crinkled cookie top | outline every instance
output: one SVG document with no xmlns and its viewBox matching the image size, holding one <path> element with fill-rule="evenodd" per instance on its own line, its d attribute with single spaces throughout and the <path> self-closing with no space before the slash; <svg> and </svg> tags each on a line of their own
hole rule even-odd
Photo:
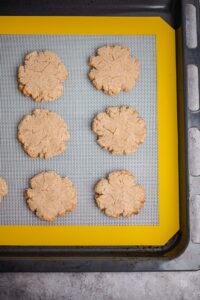
<svg viewBox="0 0 200 300">
<path fill-rule="evenodd" d="M 136 183 L 134 176 L 130 172 L 126 170 L 121 170 L 123 171 L 118 171 L 110 173 L 107 179 L 101 179 L 97 184 L 95 188 L 95 196 L 96 202 L 99 208 L 104 211 L 107 216 L 113 217 L 117 217 L 121 216 L 125 217 L 129 217 L 134 214 L 138 214 L 141 208 L 143 207 L 145 199 L 145 194 L 144 187 Z"/>
<path fill-rule="evenodd" d="M 98 144 L 103 148 L 109 151 L 113 154 L 128 154 L 133 152 L 137 150 L 140 144 L 144 142 L 145 137 L 146 133 L 146 126 L 144 121 L 139 115 L 137 111 L 130 107 L 123 106 L 119 107 L 108 107 L 105 112 L 99 113 L 94 119 L 92 125 L 92 130 L 96 135 Z"/>
<path fill-rule="evenodd" d="M 68 78 L 68 74 L 67 70 L 65 66 L 61 61 L 59 57 L 53 52 L 49 51 L 35 51 L 26 55 L 25 59 L 24 64 L 19 66 L 18 73 L 18 78 L 19 88 L 25 96 L 30 96 L 36 101 L 51 101 L 55 100 L 62 95 L 63 91 L 63 82 Z"/>
<path fill-rule="evenodd" d="M 31 157 L 35 157 L 48 158 L 52 157 L 61 153 L 65 150 L 65 142 L 69 140 L 70 136 L 68 130 L 66 122 L 55 112 L 44 109 L 37 109 L 32 112 L 32 115 L 28 115 L 24 116 L 22 120 L 18 126 L 18 140 L 22 143 L 24 151 Z"/>
<path fill-rule="evenodd" d="M 3 197 L 7 194 L 8 190 L 8 187 L 6 182 L 3 177 L 0 177 L 0 201 L 1 201 Z"/>
<path fill-rule="evenodd" d="M 55 221 L 57 216 L 63 216 L 67 212 L 71 212 L 75 209 L 77 201 L 77 195 L 76 190 L 74 186 L 70 180 L 66 177 L 62 177 L 55 172 L 49 171 L 51 172 L 43 172 L 35 176 L 30 180 L 30 186 L 32 187 L 25 191 L 25 195 L 29 208 L 42 220 L 51 221 Z"/>
<path fill-rule="evenodd" d="M 112 95 L 117 94 L 121 91 L 130 91 L 134 86 L 139 75 L 140 68 L 140 64 L 136 58 L 131 57 L 131 52 L 130 48 L 125 47 L 117 45 L 118 46 L 106 46 L 102 47 L 97 50 L 97 56 L 90 56 L 89 64 L 92 68 L 88 75 L 90 79 L 98 90 L 102 90 L 106 93 Z"/>
</svg>

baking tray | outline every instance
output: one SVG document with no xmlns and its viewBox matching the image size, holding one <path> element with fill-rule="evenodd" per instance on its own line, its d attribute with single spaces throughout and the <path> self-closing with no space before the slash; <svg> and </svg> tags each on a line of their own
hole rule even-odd
<svg viewBox="0 0 200 300">
<path fill-rule="evenodd" d="M 62 35 L 24 34 L 5 34 L 1 36 L 1 88 L 1 121 L 0 125 L 1 139 L 1 172 L 9 185 L 9 192 L 6 198 L 2 203 L 0 213 L 0 245 L 59 245 L 63 246 L 76 245 L 88 246 L 103 245 L 163 245 L 177 232 L 179 219 L 178 202 L 178 172 L 177 159 L 172 152 L 177 154 L 176 91 L 173 87 L 170 91 L 167 86 L 172 86 L 175 81 L 175 63 L 174 39 L 170 42 L 168 36 L 174 38 L 174 33 L 169 26 L 161 20 L 145 18 L 127 20 L 133 24 L 134 32 L 138 32 L 138 22 L 151 22 L 151 26 L 157 28 L 158 24 L 160 29 L 156 34 L 118 35 L 68 34 Z M 65 86 L 65 92 L 59 100 L 52 103 L 36 103 L 27 99 L 19 92 L 16 82 L 16 68 L 23 59 L 24 54 L 31 49 L 49 49 L 59 54 L 69 71 L 69 79 Z M 145 142 L 135 154 L 126 156 L 114 156 L 101 149 L 97 144 L 91 130 L 91 121 L 96 113 L 103 110 L 108 106 L 123 105 L 133 105 L 144 118 L 148 129 Z M 141 64 L 141 74 L 137 85 L 131 93 L 123 93 L 114 97 L 95 91 L 87 77 L 88 67 L 87 63 L 89 53 L 94 53 L 97 48 L 104 44 L 122 44 L 131 48 L 133 53 L 139 60 Z M 67 122 L 70 129 L 71 139 L 65 152 L 57 157 L 48 160 L 40 159 L 30 159 L 22 150 L 16 138 L 16 128 L 22 116 L 30 112 L 36 107 L 49 108 L 59 113 Z M 57 219 L 53 224 L 39 220 L 28 208 L 22 196 L 29 177 L 44 170 L 54 170 L 60 174 L 69 176 L 76 186 L 78 193 L 78 199 L 77 208 L 73 213 Z M 106 173 L 120 168 L 132 171 L 140 183 L 145 186 L 146 194 L 146 203 L 139 215 L 128 218 L 108 218 L 97 209 L 94 199 L 94 185 Z M 109 22 L 110 18 L 86 18 L 82 19 L 73 17 L 74 23 L 82 23 L 82 27 L 87 34 L 87 24 L 93 23 L 100 28 L 105 20 Z M 127 19 L 111 19 L 111 23 L 115 22 L 114 27 L 123 25 Z M 65 18 L 67 29 L 73 20 Z M 166 183 L 171 186 L 170 201 Z M 168 57 L 168 62 L 161 61 L 163 54 Z M 30 239 L 24 238 L 26 231 L 30 232 Z M 167 29 L 166 36 L 161 32 L 162 28 Z M 171 126 L 166 128 L 165 124 L 170 121 Z M 165 161 L 166 155 L 168 159 L 166 168 Z M 165 89 L 161 89 L 164 81 Z M 37 24 L 41 21 L 37 17 Z M 77 236 L 76 231 L 82 233 Z"/>
<path fill-rule="evenodd" d="M 0 267 L 2 271 L 122 271 L 198 269 L 200 260 L 198 254 L 199 249 L 198 244 L 190 242 L 189 229 L 188 181 L 187 154 L 187 139 L 188 117 L 192 120 L 191 113 L 187 108 L 187 74 L 186 70 L 187 64 L 192 62 L 198 65 L 198 48 L 192 50 L 186 47 L 186 25 L 185 8 L 186 4 L 191 3 L 196 6 L 199 13 L 199 7 L 197 1 L 151 1 L 151 5 L 146 1 L 117 1 L 110 3 L 107 1 L 90 1 L 86 2 L 78 1 L 74 1 L 72 5 L 69 1 L 45 2 L 45 10 L 43 10 L 43 4 L 37 5 L 35 1 L 26 2 L 21 1 L 19 6 L 13 1 L 1 2 L 1 16 L 13 15 L 18 16 L 46 15 L 63 16 L 89 15 L 94 16 L 129 16 L 132 21 L 131 16 L 159 16 L 169 24 L 163 23 L 166 29 L 171 26 L 171 32 L 175 29 L 176 37 L 177 84 L 177 94 L 179 145 L 179 213 L 180 217 L 179 221 L 173 229 L 174 233 L 169 235 L 164 246 L 162 241 L 156 243 L 140 243 L 136 244 L 125 241 L 120 243 L 109 241 L 108 237 L 104 245 L 98 246 L 94 244 L 89 246 L 67 246 L 44 246 L 42 241 L 40 246 L 37 240 L 37 246 L 28 246 L 29 242 L 24 247 L 22 240 L 19 245 L 11 246 L 5 245 L 1 247 L 1 258 Z M 165 189 L 165 204 L 173 200 L 171 192 L 173 183 Z M 7 234 L 5 240 L 9 242 L 9 237 L 15 234 L 15 228 L 8 228 Z M 27 26 L 21 27 L 24 34 L 29 32 L 29 21 L 32 17 L 27 17 Z M 33 234 L 34 228 L 28 230 L 24 233 L 28 242 L 31 239 L 30 234 Z M 174 79 L 168 89 L 174 90 Z M 175 165 L 177 163 L 176 150 L 173 157 Z M 141 23 L 139 27 L 145 26 L 145 17 Z M 39 33 L 39 26 L 36 26 L 36 33 Z M 43 17 L 43 24 L 39 24 L 45 27 L 45 20 Z M 162 216 L 169 216 L 168 211 Z M 55 33 L 53 27 L 48 29 Z M 167 163 L 162 167 L 167 169 Z M 70 26 L 73 34 L 74 27 Z M 13 26 L 13 33 L 15 33 L 15 26 Z M 172 135 L 177 136 L 173 130 Z M 127 229 L 125 225 L 122 231 Z M 162 57 L 160 62 L 165 61 Z M 161 63 L 156 67 L 160 68 Z M 16 19 L 12 19 L 14 24 Z M 173 77 L 175 72 L 170 75 Z M 130 22 L 126 25 L 132 25 Z M 161 31 L 165 29 L 161 27 Z M 120 30 L 116 34 L 120 34 Z"/>
</svg>

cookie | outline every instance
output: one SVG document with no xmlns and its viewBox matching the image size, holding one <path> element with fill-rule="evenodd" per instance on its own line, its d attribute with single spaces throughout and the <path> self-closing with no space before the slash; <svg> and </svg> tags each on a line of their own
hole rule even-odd
<svg viewBox="0 0 200 300">
<path fill-rule="evenodd" d="M 134 214 L 138 214 L 140 210 L 143 206 L 145 201 L 145 194 L 144 187 L 136 183 L 134 176 L 130 172 L 126 170 L 119 171 L 113 172 L 109 174 L 107 179 L 101 179 L 95 187 L 95 197 L 97 205 L 107 216 L 115 218 L 121 216 L 125 217 L 129 217 Z"/>
<path fill-rule="evenodd" d="M 26 55 L 25 59 L 24 64 L 19 66 L 18 73 L 18 80 L 19 88 L 24 95 L 25 96 L 31 96 L 34 100 L 39 102 L 44 101 L 51 101 L 55 100 L 62 95 L 63 91 L 63 82 L 68 78 L 68 74 L 67 70 L 65 66 L 61 61 L 59 57 L 53 52 L 49 51 L 35 51 Z"/>
<path fill-rule="evenodd" d="M 0 179 L 0 203 L 2 199 L 5 195 L 6 195 L 8 191 L 8 187 L 6 182 L 1 176 Z"/>
<path fill-rule="evenodd" d="M 92 123 L 92 130 L 96 135 L 98 144 L 103 148 L 109 151 L 113 154 L 129 154 L 137 150 L 139 145 L 143 143 L 145 138 L 146 132 L 146 126 L 144 121 L 139 115 L 137 111 L 130 107 L 122 106 L 120 107 L 108 107 L 105 112 L 99 113 L 94 119 Z"/>
<path fill-rule="evenodd" d="M 106 93 L 112 95 L 118 94 L 121 91 L 130 91 L 134 86 L 139 75 L 140 69 L 140 64 L 136 58 L 131 57 L 131 52 L 130 48 L 125 47 L 118 45 L 114 46 L 105 46 L 98 49 L 96 56 L 91 56 L 89 60 L 89 64 L 92 68 L 89 73 L 89 77 L 93 84 L 97 90 L 102 90 Z"/>
<path fill-rule="evenodd" d="M 37 109 L 32 112 L 32 115 L 25 115 L 18 126 L 18 139 L 20 143 L 22 143 L 24 151 L 31 157 L 49 158 L 57 155 L 61 153 L 65 150 L 65 142 L 69 140 L 70 136 L 67 125 L 63 119 L 55 112 L 44 109 Z"/>
<path fill-rule="evenodd" d="M 56 173 L 52 171 L 48 172 L 43 172 L 35 176 L 30 180 L 30 186 L 32 187 L 25 191 L 25 197 L 28 205 L 31 211 L 35 212 L 38 218 L 42 220 L 51 221 L 55 221 L 57 216 L 64 216 L 66 212 L 71 212 L 75 209 L 77 202 L 77 193 L 75 188 L 72 182 L 66 177 L 62 177 Z"/>
</svg>

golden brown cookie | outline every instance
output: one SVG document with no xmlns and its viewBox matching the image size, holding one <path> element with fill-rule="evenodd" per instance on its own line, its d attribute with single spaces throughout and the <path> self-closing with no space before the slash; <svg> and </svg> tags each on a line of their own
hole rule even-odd
<svg viewBox="0 0 200 300">
<path fill-rule="evenodd" d="M 8 191 L 8 187 L 6 181 L 2 178 L 4 177 L 0 177 L 0 203 L 1 201 L 5 195 L 6 195 Z"/>
<path fill-rule="evenodd" d="M 68 77 L 68 73 L 66 68 L 59 58 L 54 52 L 48 51 L 35 51 L 26 55 L 25 59 L 24 64 L 19 66 L 18 73 L 18 80 L 19 88 L 25 96 L 30 96 L 36 101 L 51 101 L 55 100 L 62 95 L 63 91 L 63 83 Z"/>
<path fill-rule="evenodd" d="M 108 107 L 105 112 L 99 113 L 94 119 L 92 123 L 92 130 L 96 135 L 98 144 L 103 148 L 109 151 L 113 154 L 129 154 L 137 150 L 140 144 L 142 144 L 144 141 L 146 133 L 146 126 L 144 121 L 139 115 L 137 111 L 130 107 L 122 106 L 120 107 Z"/>
<path fill-rule="evenodd" d="M 95 196 L 96 202 L 99 208 L 108 216 L 115 218 L 121 216 L 125 217 L 129 217 L 134 214 L 138 214 L 140 210 L 143 206 L 145 201 L 145 194 L 144 187 L 136 183 L 134 176 L 130 172 L 126 170 L 119 171 L 113 172 L 109 174 L 107 179 L 101 179 L 95 187 Z"/>
<path fill-rule="evenodd" d="M 57 216 L 63 216 L 67 212 L 71 212 L 75 209 L 77 202 L 77 193 L 75 188 L 72 182 L 66 177 L 62 177 L 56 173 L 52 171 L 48 172 L 43 172 L 35 176 L 30 180 L 30 186 L 32 187 L 25 191 L 25 197 L 29 207 L 32 211 L 36 213 L 37 217 L 42 220 L 51 221 L 55 221 Z"/>
<path fill-rule="evenodd" d="M 50 111 L 46 109 L 37 109 L 32 112 L 32 115 L 28 115 L 24 116 L 22 120 L 18 126 L 18 140 L 22 143 L 24 151 L 31 157 L 35 157 L 48 158 L 52 157 L 61 153 L 65 150 L 65 142 L 69 140 L 70 136 L 69 134 L 67 125 L 63 119 L 55 112 Z"/>
<path fill-rule="evenodd" d="M 130 91 L 134 86 L 139 75 L 140 68 L 140 64 L 136 58 L 131 57 L 131 52 L 130 48 L 125 47 L 118 45 L 114 46 L 106 46 L 102 47 L 97 50 L 97 56 L 90 56 L 89 64 L 92 68 L 89 73 L 89 77 L 96 89 L 101 90 L 101 89 L 106 93 L 112 95 L 118 94 L 121 91 Z"/>
</svg>

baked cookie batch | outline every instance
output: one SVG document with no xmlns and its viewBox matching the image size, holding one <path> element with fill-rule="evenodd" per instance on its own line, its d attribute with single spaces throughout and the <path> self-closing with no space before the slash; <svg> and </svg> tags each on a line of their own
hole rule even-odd
<svg viewBox="0 0 200 300">
<path fill-rule="evenodd" d="M 138 150 L 140 144 L 144 143 L 146 132 L 145 121 L 134 108 L 126 106 L 109 107 L 103 112 L 99 112 L 92 121 L 92 130 L 96 136 L 97 142 L 102 148 L 115 155 L 124 155 L 132 153 Z M 35 109 L 31 115 L 24 115 L 18 126 L 18 139 L 24 151 L 32 158 L 38 157 L 48 159 L 65 151 L 67 143 L 70 138 L 70 134 L 67 123 L 58 113 L 44 109 Z M 34 101 L 41 102 L 54 101 L 62 95 L 64 90 L 63 83 L 68 77 L 68 72 L 64 64 L 54 52 L 48 51 L 35 51 L 26 55 L 24 63 L 18 67 L 18 86 L 24 96 L 31 96 Z M 130 91 L 134 86 L 138 78 L 140 70 L 140 65 L 137 59 L 132 57 L 130 48 L 117 45 L 115 46 L 105 46 L 98 49 L 96 56 L 90 56 L 89 63 L 91 69 L 88 75 L 95 88 L 111 95 L 115 95 L 123 91 Z M 52 171 L 39 173 L 30 180 L 30 188 L 25 191 L 25 196 L 28 206 L 42 220 L 55 221 L 56 217 L 73 211 L 77 203 L 77 192 L 72 182 L 66 177 L 62 177 L 56 173 Z M 102 179 L 95 185 L 95 198 L 97 206 L 109 217 L 129 217 L 134 214 L 138 214 L 145 202 L 145 192 L 144 187 L 138 184 L 132 174 L 127 169 L 109 173 L 106 179 Z M 8 188 L 4 179 L 0 176 L 0 201 L 7 194 Z"/>
</svg>

